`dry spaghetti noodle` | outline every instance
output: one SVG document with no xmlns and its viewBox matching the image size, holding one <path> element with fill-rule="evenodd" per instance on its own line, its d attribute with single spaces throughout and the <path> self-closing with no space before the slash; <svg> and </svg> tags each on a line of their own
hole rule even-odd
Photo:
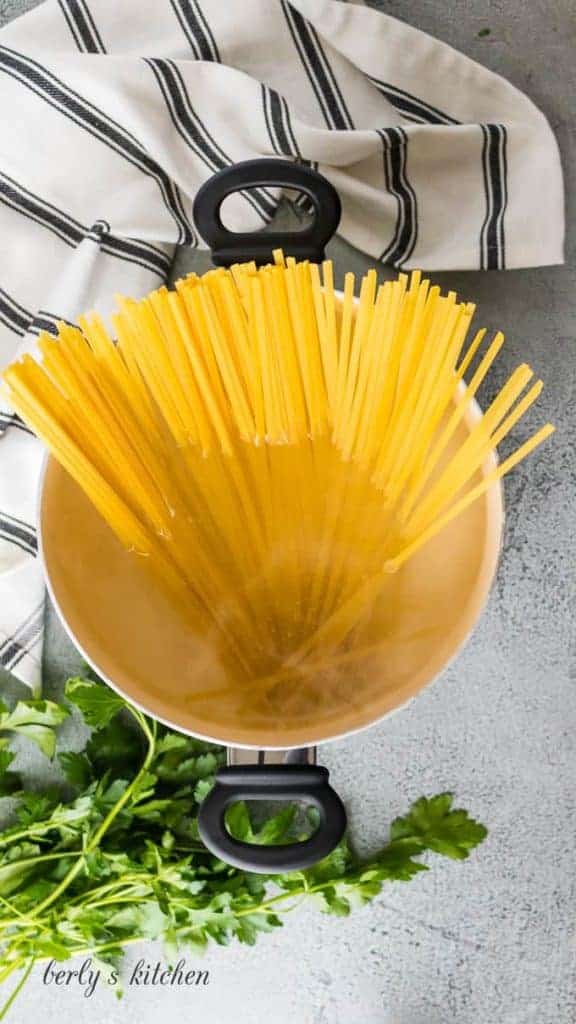
<svg viewBox="0 0 576 1024">
<path fill-rule="evenodd" d="M 259 683 L 258 693 L 304 666 L 344 660 L 356 628 L 365 620 L 387 577 L 550 435 L 553 426 L 544 425 L 490 473 L 484 471 L 487 459 L 538 397 L 542 386 L 528 366 L 519 366 L 455 450 L 455 435 L 504 342 L 500 333 L 486 346 L 484 330 L 467 340 L 475 307 L 423 280 L 418 272 L 379 284 L 373 269 L 363 278 L 356 302 L 354 275 L 346 274 L 343 297 L 335 293 L 332 264 L 299 263 L 277 252 L 274 263 L 259 269 L 249 263 L 181 279 L 173 292 L 163 287 L 140 301 L 121 298 L 112 321 L 115 341 L 97 315 L 80 318 L 78 329 L 60 323 L 56 339 L 44 333 L 39 340 L 40 361 L 26 355 L 3 373 L 11 402 L 77 482 L 126 547 L 147 558 L 152 574 L 174 598 L 191 627 L 212 638 L 232 690 Z"/>
</svg>

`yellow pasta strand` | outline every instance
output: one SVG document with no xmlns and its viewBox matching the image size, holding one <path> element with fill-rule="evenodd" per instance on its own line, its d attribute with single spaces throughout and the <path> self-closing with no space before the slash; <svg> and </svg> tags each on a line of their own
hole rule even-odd
<svg viewBox="0 0 576 1024">
<path fill-rule="evenodd" d="M 202 687 L 190 700 L 227 700 L 267 717 L 282 692 L 282 708 L 299 721 L 319 698 L 314 676 L 354 662 L 357 638 L 392 574 L 547 438 L 554 428 L 547 423 L 492 471 L 489 458 L 536 402 L 543 387 L 528 365 L 518 365 L 480 418 L 470 408 L 505 342 L 501 332 L 484 348 L 484 329 L 468 338 L 475 307 L 451 293 L 444 295 L 417 271 L 379 285 L 375 269 L 363 276 L 356 299 L 354 274 L 345 274 L 343 295 L 335 292 L 332 262 L 317 266 L 287 258 L 278 249 L 267 267 L 248 263 L 189 276 L 138 301 L 120 297 L 111 320 L 114 338 L 100 316 L 86 315 L 75 328 L 61 322 L 57 336 L 40 335 L 37 359 L 25 355 L 2 374 L 8 400 L 44 441 L 134 557 L 143 559 L 153 581 L 169 595 L 190 629 L 210 647 L 223 674 L 220 687 Z"/>
<path fill-rule="evenodd" d="M 496 469 L 484 477 L 481 482 L 457 502 L 450 510 L 437 520 L 422 533 L 408 546 L 392 559 L 386 563 L 385 567 L 388 572 L 396 571 L 402 564 L 458 515 L 460 514 L 521 461 L 534 451 L 536 447 L 545 441 L 555 431 L 553 425 L 548 424 L 543 427 Z"/>
</svg>

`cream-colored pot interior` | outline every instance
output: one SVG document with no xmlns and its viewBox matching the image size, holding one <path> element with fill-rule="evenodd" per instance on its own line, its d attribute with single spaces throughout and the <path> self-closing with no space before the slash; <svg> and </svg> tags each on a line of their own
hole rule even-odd
<svg viewBox="0 0 576 1024">
<path fill-rule="evenodd" d="M 233 700 L 198 700 L 194 695 L 205 686 L 203 667 L 206 655 L 188 626 L 174 614 L 174 608 L 150 581 L 141 560 L 127 553 L 78 487 L 53 459 L 47 461 L 41 497 L 41 544 L 50 593 L 73 640 L 101 676 L 141 708 L 175 728 L 226 744 L 259 748 L 282 748 L 310 745 L 341 736 L 367 726 L 402 705 L 439 674 L 466 639 L 484 606 L 497 566 L 503 520 L 501 488 L 495 486 L 387 580 L 386 586 L 355 646 L 338 664 L 317 672 L 306 684 L 306 708 L 295 700 L 293 714 L 285 693 L 279 706 L 273 693 L 265 708 L 251 709 L 249 699 L 242 714 Z M 472 408 L 453 444 L 460 445 L 479 410 Z M 487 472 L 495 464 L 490 460 L 482 471 Z"/>
</svg>

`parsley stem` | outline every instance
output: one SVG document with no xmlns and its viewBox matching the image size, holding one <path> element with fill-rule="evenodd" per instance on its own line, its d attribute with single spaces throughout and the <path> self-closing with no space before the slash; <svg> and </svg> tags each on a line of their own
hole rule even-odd
<svg viewBox="0 0 576 1024">
<path fill-rule="evenodd" d="M 141 942 L 148 941 L 146 936 L 138 936 L 134 937 L 128 937 L 105 943 L 105 944 L 93 946 L 86 946 L 71 950 L 71 956 L 78 956 L 95 955 L 112 950 L 117 950 L 126 946 Z M 48 961 L 53 959 L 49 954 L 36 958 L 37 963 Z"/>
<path fill-rule="evenodd" d="M 284 912 L 288 912 L 298 907 L 312 893 L 321 891 L 326 883 L 321 883 L 315 886 L 308 886 L 304 885 L 298 889 L 281 893 L 259 904 L 236 911 L 235 917 L 240 918 L 267 911 L 271 907 L 288 899 L 296 897 L 296 902 L 292 907 L 284 908 Z M 122 938 L 97 946 L 90 947 L 86 946 L 70 950 L 70 956 L 76 956 L 95 955 L 129 945 L 147 941 L 146 935 Z M 190 906 L 186 900 L 174 900 L 172 905 L 180 903 L 184 906 Z M 50 956 L 37 957 L 37 962 L 43 962 L 49 960 Z M 133 900 L 119 900 L 114 902 L 137 902 Z"/>
<path fill-rule="evenodd" d="M 26 858 L 19 861 L 12 861 L 8 862 L 10 867 L 20 867 L 33 866 L 41 862 L 53 860 L 62 860 L 68 857 L 80 857 L 84 855 L 84 851 L 62 850 L 62 851 Z"/>
<path fill-rule="evenodd" d="M 43 834 L 58 828 L 61 823 L 54 819 L 42 824 L 38 823 L 23 829 L 8 834 L 0 838 L 0 848 L 6 846 L 23 839 L 32 839 L 36 841 L 45 841 Z M 83 819 L 88 818 L 88 812 L 74 820 L 74 825 Z"/>
<path fill-rule="evenodd" d="M 156 741 L 156 724 L 153 720 L 151 729 L 143 715 L 134 708 L 128 708 L 144 732 L 148 742 L 148 750 L 140 769 L 130 784 L 110 810 L 85 847 L 83 855 L 68 872 L 59 884 L 36 908 L 36 914 L 41 915 L 43 911 L 49 908 L 66 890 L 81 870 L 86 856 L 96 848 L 123 807 L 128 803 L 140 780 L 148 770 L 154 758 Z"/>
<path fill-rule="evenodd" d="M 68 901 L 72 907 L 78 904 L 84 904 L 91 907 L 95 901 L 95 897 L 98 898 L 107 892 L 117 890 L 122 891 L 126 888 L 131 889 L 149 885 L 146 880 L 149 876 L 147 875 L 140 878 L 137 874 L 131 883 L 128 876 L 125 876 L 121 879 L 117 879 L 99 887 L 92 889 L 89 895 L 82 893 Z"/>
<path fill-rule="evenodd" d="M 24 986 L 31 972 L 35 962 L 35 957 L 30 958 L 24 971 L 15 988 L 8 999 L 0 1009 L 0 1021 L 4 1020 L 13 1003 Z"/>
</svg>

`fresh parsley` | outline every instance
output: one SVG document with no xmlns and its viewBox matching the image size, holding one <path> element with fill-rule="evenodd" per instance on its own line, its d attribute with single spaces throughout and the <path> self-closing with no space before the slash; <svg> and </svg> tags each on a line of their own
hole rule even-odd
<svg viewBox="0 0 576 1024">
<path fill-rule="evenodd" d="M 173 732 L 144 715 L 98 681 L 78 677 L 67 681 L 66 696 L 93 731 L 83 751 L 58 754 L 68 790 L 28 791 L 11 768 L 13 753 L 8 748 L 10 734 L 23 735 L 38 745 L 47 757 L 55 756 L 55 730 L 69 714 L 69 708 L 46 701 L 20 702 L 12 711 L 0 706 L 0 795 L 16 795 L 17 803 L 12 823 L 0 835 L 0 981 L 18 979 L 0 1014 L 2 1021 L 36 962 L 89 954 L 105 971 L 118 966 L 125 946 L 148 938 L 162 941 L 169 958 L 184 948 L 199 953 L 211 942 L 226 944 L 233 939 L 249 944 L 281 924 L 281 914 L 306 899 L 324 912 L 342 917 L 376 897 L 385 882 L 410 880 L 428 867 L 421 857 L 428 852 L 462 860 L 486 837 L 486 829 L 462 810 L 453 808 L 449 792 L 416 801 L 407 815 L 393 821 L 389 843 L 377 854 L 362 862 L 344 840 L 325 860 L 308 870 L 268 877 L 242 872 L 212 857 L 198 837 L 197 811 L 225 754 L 221 748 Z M 293 838 L 297 822 L 296 809 L 290 806 L 256 823 L 243 803 L 231 807 L 227 821 L 232 834 L 255 843 L 272 844 Z"/>
<path fill-rule="evenodd" d="M 46 700 L 19 701 L 11 713 L 0 701 L 0 733 L 8 733 L 21 735 L 33 741 L 47 757 L 54 757 L 56 742 L 54 728 L 62 723 L 69 713 L 67 708 Z"/>
</svg>

